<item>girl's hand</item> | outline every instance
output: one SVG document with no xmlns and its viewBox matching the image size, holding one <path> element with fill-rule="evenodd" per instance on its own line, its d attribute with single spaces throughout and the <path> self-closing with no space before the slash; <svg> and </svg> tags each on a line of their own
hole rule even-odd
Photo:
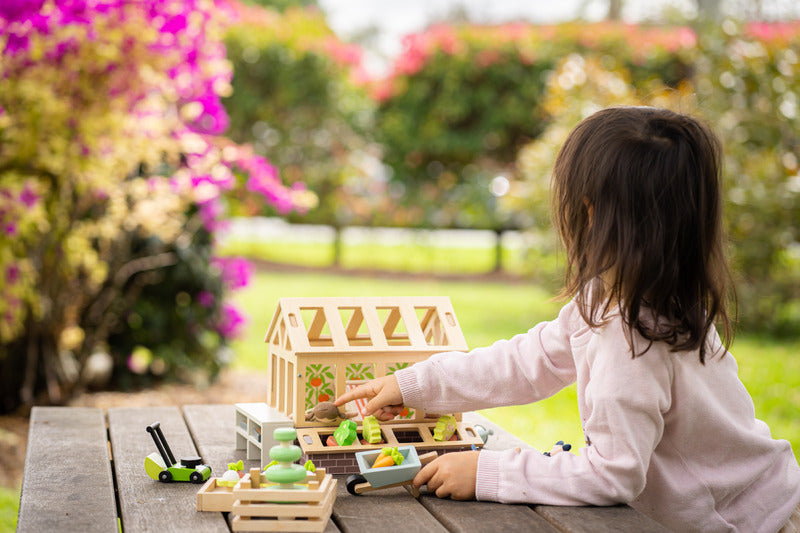
<svg viewBox="0 0 800 533">
<path fill-rule="evenodd" d="M 404 410 L 403 399 L 396 378 L 391 375 L 372 380 L 352 390 L 346 392 L 337 398 L 334 403 L 337 407 L 363 397 L 368 399 L 365 409 L 365 415 L 373 415 L 381 421 L 389 421 Z"/>
<path fill-rule="evenodd" d="M 445 498 L 449 497 L 455 500 L 466 500 L 475 498 L 475 491 L 479 451 L 460 452 L 446 453 L 422 468 L 415 477 L 412 485 L 417 488 L 427 485 L 429 491 L 435 492 L 436 496 L 440 498 Z"/>
</svg>

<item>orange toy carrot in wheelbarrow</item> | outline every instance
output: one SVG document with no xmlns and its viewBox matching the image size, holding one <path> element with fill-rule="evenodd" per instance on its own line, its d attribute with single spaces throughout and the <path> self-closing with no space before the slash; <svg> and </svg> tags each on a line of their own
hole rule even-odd
<svg viewBox="0 0 800 533">
<path fill-rule="evenodd" d="M 404 457 L 396 448 L 383 448 L 373 464 L 371 468 L 376 468 L 399 465 L 403 463 Z"/>
</svg>

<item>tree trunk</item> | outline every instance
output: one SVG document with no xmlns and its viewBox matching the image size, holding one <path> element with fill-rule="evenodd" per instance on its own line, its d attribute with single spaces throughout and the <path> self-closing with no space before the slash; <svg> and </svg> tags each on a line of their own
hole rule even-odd
<svg viewBox="0 0 800 533">
<path fill-rule="evenodd" d="M 622 12 L 622 0 L 609 0 L 609 6 L 607 14 L 607 20 L 614 21 L 620 21 Z"/>
<path fill-rule="evenodd" d="M 696 0 L 698 13 L 698 17 L 701 21 L 718 22 L 721 18 L 721 0 Z"/>
<path fill-rule="evenodd" d="M 498 273 L 503 272 L 503 258 L 502 237 L 503 229 L 495 229 L 495 250 L 494 267 L 493 272 Z"/>
<path fill-rule="evenodd" d="M 338 267 L 341 265 L 342 245 L 342 239 L 341 234 L 343 229 L 337 225 L 333 226 L 334 232 L 333 249 L 333 253 L 332 262 L 334 267 Z"/>
</svg>

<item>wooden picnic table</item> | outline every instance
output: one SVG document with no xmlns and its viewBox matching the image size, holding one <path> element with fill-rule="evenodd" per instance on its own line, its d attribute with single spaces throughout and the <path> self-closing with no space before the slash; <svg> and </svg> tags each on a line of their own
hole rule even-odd
<svg viewBox="0 0 800 533">
<path fill-rule="evenodd" d="M 235 450 L 234 409 L 233 405 L 188 405 L 181 407 L 111 408 L 107 410 L 81 407 L 35 407 L 31 413 L 28 445 L 17 527 L 17 532 L 126 532 L 153 531 L 230 532 L 227 512 L 196 512 L 196 495 L 201 485 L 186 483 L 160 483 L 149 478 L 144 471 L 144 458 L 156 449 L 145 427 L 158 420 L 176 458 L 198 455 L 212 468 L 212 476 L 220 476 L 231 462 L 243 460 L 246 468 L 259 467 L 258 461 L 248 461 L 244 450 Z M 665 531 L 662 527 L 627 506 L 603 507 L 564 507 L 442 500 L 424 492 L 417 501 L 405 488 L 390 488 L 359 496 L 350 495 L 340 478 L 332 518 L 327 522 L 326 532 L 396 531 L 401 532 L 485 532 L 489 531 L 572 532 L 648 532 Z M 489 449 L 505 449 L 526 444 L 478 414 L 465 412 L 464 419 L 495 431 L 485 446 Z"/>
</svg>

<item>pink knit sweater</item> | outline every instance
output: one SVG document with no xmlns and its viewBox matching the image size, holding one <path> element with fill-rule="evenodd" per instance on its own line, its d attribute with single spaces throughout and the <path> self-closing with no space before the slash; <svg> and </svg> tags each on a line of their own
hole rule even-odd
<svg viewBox="0 0 800 533">
<path fill-rule="evenodd" d="M 579 411 L 588 444 L 579 454 L 564 453 L 549 457 L 536 450 L 481 451 L 478 465 L 476 495 L 479 500 L 567 505 L 608 505 L 626 503 L 674 531 L 715 531 L 775 532 L 783 525 L 800 501 L 800 469 L 787 441 L 772 439 L 767 425 L 755 418 L 753 402 L 737 375 L 737 364 L 713 331 L 706 364 L 701 366 L 696 352 L 672 353 L 664 343 L 655 343 L 645 354 L 632 360 L 626 329 L 618 313 L 603 327 L 592 329 L 582 320 L 575 301 L 566 304 L 555 321 L 541 323 L 526 333 L 465 354 L 454 352 L 439 354 L 396 373 L 405 404 L 432 412 L 459 412 L 497 406 L 530 403 L 547 397 L 577 381 Z M 647 341 L 634 337 L 640 351 Z"/>
</svg>

